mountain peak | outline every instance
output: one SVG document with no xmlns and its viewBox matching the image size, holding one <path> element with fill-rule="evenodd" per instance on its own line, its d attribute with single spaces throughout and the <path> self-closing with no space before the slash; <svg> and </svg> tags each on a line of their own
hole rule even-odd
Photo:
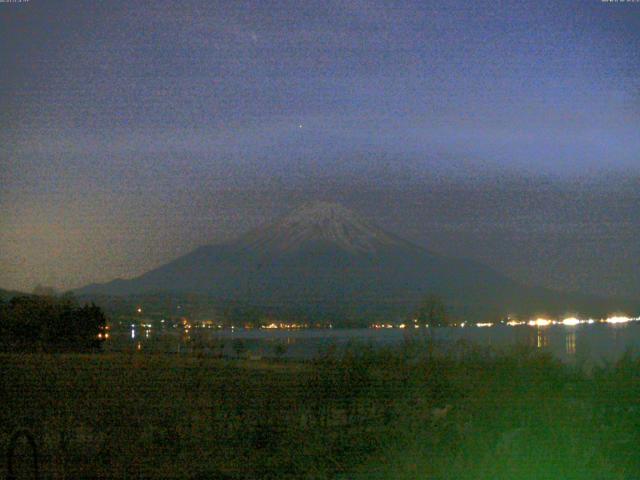
<svg viewBox="0 0 640 480">
<path fill-rule="evenodd" d="M 281 252 L 319 245 L 327 245 L 353 253 L 374 253 L 385 247 L 392 246 L 407 246 L 406 242 L 384 231 L 353 211 L 339 204 L 330 202 L 316 202 L 302 205 L 273 224 L 253 231 L 241 238 L 241 243 L 249 248 L 273 252 Z"/>
<path fill-rule="evenodd" d="M 279 223 L 325 224 L 328 222 L 334 222 L 346 224 L 351 223 L 356 223 L 365 221 L 361 216 L 350 210 L 340 204 L 336 203 L 321 201 L 322 202 L 307 203 L 300 206 L 281 219 Z"/>
</svg>

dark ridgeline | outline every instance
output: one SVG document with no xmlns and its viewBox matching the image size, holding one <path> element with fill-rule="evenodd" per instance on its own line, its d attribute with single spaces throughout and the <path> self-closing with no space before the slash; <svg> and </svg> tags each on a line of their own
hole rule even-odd
<svg viewBox="0 0 640 480">
<path fill-rule="evenodd" d="M 502 318 L 508 315 L 562 315 L 570 312 L 588 315 L 607 315 L 612 309 L 635 308 L 631 303 L 576 293 L 557 292 L 549 289 L 525 286 L 478 262 L 441 256 L 385 231 L 353 212 L 339 205 L 323 202 L 301 207 L 273 224 L 256 229 L 232 241 L 203 247 L 136 278 L 90 285 L 75 292 L 83 297 L 146 295 L 177 295 L 196 294 L 217 300 L 257 305 L 264 309 L 299 312 L 333 319 L 336 326 L 370 321 L 377 318 L 390 319 L 404 317 L 413 312 L 425 295 L 437 295 L 444 299 L 453 316 L 471 321 Z"/>
<path fill-rule="evenodd" d="M 106 319 L 100 307 L 93 304 L 80 306 L 72 297 L 67 296 L 59 297 L 22 294 L 14 297 L 7 301 L 0 299 L 0 351 L 11 352 L 90 352 L 99 350 L 105 333 Z"/>
</svg>

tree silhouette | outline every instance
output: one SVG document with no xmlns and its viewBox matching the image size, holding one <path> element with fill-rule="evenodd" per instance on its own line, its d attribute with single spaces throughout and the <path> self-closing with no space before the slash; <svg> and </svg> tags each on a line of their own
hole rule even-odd
<svg viewBox="0 0 640 480">
<path fill-rule="evenodd" d="M 446 306 L 441 297 L 433 294 L 428 294 L 421 302 L 414 316 L 420 326 L 426 325 L 434 327 L 450 326 L 450 318 L 448 314 Z"/>
<path fill-rule="evenodd" d="M 100 308 L 93 304 L 80 307 L 72 297 L 59 298 L 50 296 L 23 295 L 14 297 L 0 308 L 0 349 L 8 351 L 92 351 L 100 348 L 106 325 L 106 317 Z"/>
<path fill-rule="evenodd" d="M 232 343 L 232 347 L 236 355 L 236 358 L 240 358 L 240 356 L 246 352 L 247 348 L 244 341 L 241 339 L 234 339 Z"/>
<path fill-rule="evenodd" d="M 280 359 L 283 357 L 287 350 L 287 346 L 286 344 L 282 342 L 278 342 L 275 346 L 274 348 L 274 352 L 277 358 Z"/>
</svg>

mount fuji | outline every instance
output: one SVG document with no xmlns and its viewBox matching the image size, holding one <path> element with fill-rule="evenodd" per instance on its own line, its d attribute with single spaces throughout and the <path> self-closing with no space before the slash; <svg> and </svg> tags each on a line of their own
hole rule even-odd
<svg viewBox="0 0 640 480">
<path fill-rule="evenodd" d="M 221 301 L 239 301 L 270 308 L 302 310 L 336 316 L 381 317 L 404 315 L 411 311 L 427 293 L 441 296 L 455 315 L 469 320 L 494 319 L 512 314 L 521 315 L 606 314 L 613 306 L 612 301 L 583 294 L 558 292 L 543 288 L 526 286 L 478 262 L 441 256 L 384 230 L 356 213 L 338 204 L 321 202 L 302 206 L 274 223 L 251 231 L 232 241 L 201 247 L 171 262 L 135 278 L 90 285 L 77 291 L 82 296 L 110 295 L 116 296 L 156 294 L 199 294 Z"/>
</svg>

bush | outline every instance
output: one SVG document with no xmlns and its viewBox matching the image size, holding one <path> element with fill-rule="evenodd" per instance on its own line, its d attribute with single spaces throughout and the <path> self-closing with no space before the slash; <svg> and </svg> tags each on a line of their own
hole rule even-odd
<svg viewBox="0 0 640 480">
<path fill-rule="evenodd" d="M 78 306 L 72 298 L 65 297 L 61 298 L 26 295 L 12 298 L 8 303 L 0 306 L 0 347 L 1 351 L 18 352 L 40 351 L 57 352 L 71 351 L 84 352 L 94 351 L 100 348 L 102 337 L 105 333 L 106 319 L 101 309 L 94 304 Z"/>
</svg>

